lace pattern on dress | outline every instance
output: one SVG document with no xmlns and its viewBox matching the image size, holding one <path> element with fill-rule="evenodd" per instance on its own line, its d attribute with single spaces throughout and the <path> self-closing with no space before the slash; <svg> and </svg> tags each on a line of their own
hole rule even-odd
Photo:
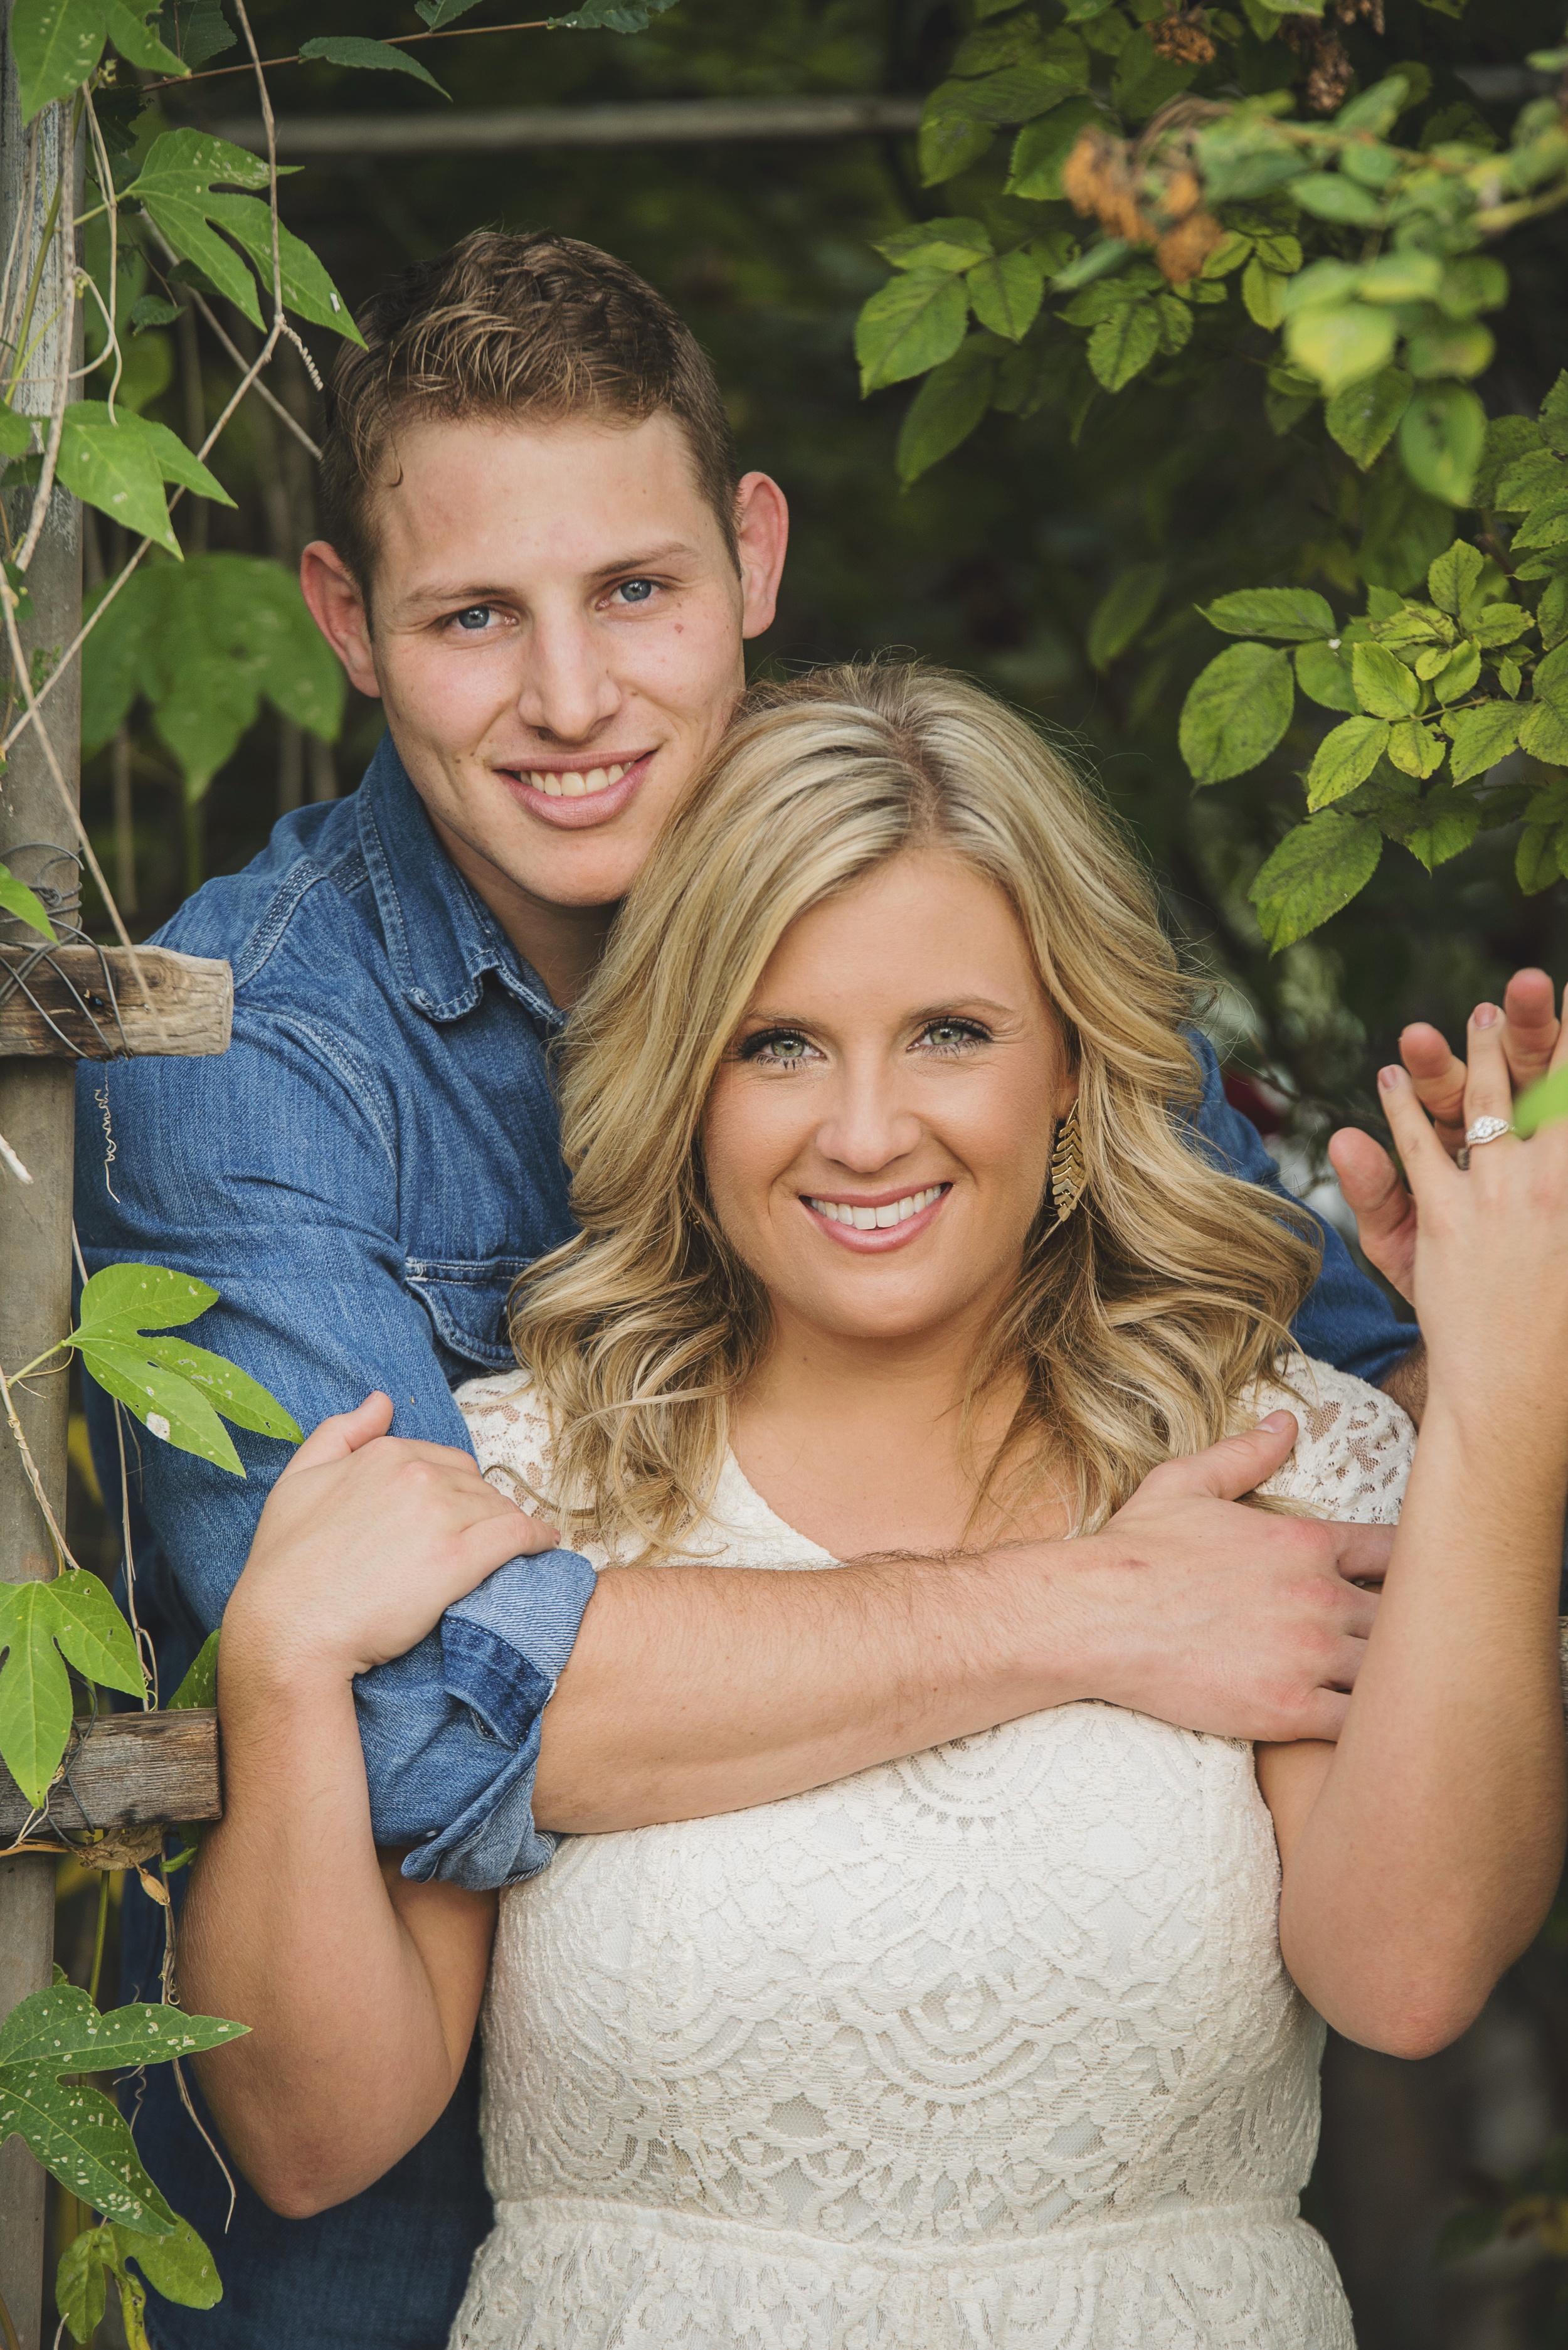
<svg viewBox="0 0 1568 2350">
<path fill-rule="evenodd" d="M 1321 2026 L 1286 1978 L 1277 1950 L 1278 1857 L 1247 1744 L 1194 1734 L 1102 1704 L 1071 1704 L 751 1812 L 566 1842 L 550 1872 L 504 1894 L 484 2018 L 484 2139 L 498 2224 L 477 2259 L 452 2350 L 1351 2350 L 1350 2320 L 1327 2250 L 1294 2212 L 1315 2149 Z M 1302 1436 L 1271 1490 L 1338 1517 L 1392 1521 L 1410 1463 L 1411 1430 L 1390 1399 L 1323 1366 L 1293 1366 L 1294 1397 L 1269 1386 L 1257 1406 L 1297 1410 Z M 524 1380 L 476 1380 L 461 1396 L 484 1472 L 504 1491 L 518 1476 L 548 1492 L 549 1425 Z M 830 1568 L 833 1561 L 783 1523 L 729 1462 L 695 1555 L 753 1567 Z"/>
</svg>

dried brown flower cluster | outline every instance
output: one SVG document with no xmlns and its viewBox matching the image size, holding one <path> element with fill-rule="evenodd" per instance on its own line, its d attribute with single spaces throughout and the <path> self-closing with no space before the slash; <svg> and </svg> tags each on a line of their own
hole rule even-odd
<svg viewBox="0 0 1568 2350">
<path fill-rule="evenodd" d="M 1335 113 L 1347 96 L 1355 72 L 1339 27 L 1365 20 L 1376 34 L 1383 34 L 1385 0 L 1334 0 L 1322 17 L 1300 14 L 1281 18 L 1280 35 L 1305 61 L 1307 68 L 1302 87 L 1308 109 L 1322 116 Z"/>
<path fill-rule="evenodd" d="M 1152 247 L 1157 264 L 1168 281 L 1177 285 L 1198 276 L 1207 256 L 1226 234 L 1222 225 L 1204 205 L 1201 182 L 1191 160 L 1189 135 L 1198 123 L 1220 110 L 1195 100 L 1180 100 L 1157 116 L 1135 144 L 1096 128 L 1085 129 L 1062 171 L 1064 191 L 1080 214 L 1096 216 L 1107 230 L 1135 244 Z"/>
<path fill-rule="evenodd" d="M 1169 61 L 1184 64 L 1201 65 L 1212 62 L 1217 55 L 1215 44 L 1208 30 L 1207 11 L 1201 5 L 1181 8 L 1179 0 L 1167 0 L 1167 16 L 1152 26 L 1152 41 L 1157 53 Z"/>
</svg>

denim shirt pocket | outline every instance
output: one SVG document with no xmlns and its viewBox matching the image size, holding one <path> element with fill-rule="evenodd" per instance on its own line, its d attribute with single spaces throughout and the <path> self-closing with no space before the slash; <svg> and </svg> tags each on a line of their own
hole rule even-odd
<svg viewBox="0 0 1568 2350">
<path fill-rule="evenodd" d="M 433 1261 L 409 1257 L 405 1262 L 405 1283 L 425 1307 L 442 1347 L 461 1361 L 488 1370 L 514 1367 L 515 1360 L 506 1332 L 506 1302 L 514 1283 L 525 1269 L 528 1260 L 508 1256 L 473 1261 Z"/>
</svg>

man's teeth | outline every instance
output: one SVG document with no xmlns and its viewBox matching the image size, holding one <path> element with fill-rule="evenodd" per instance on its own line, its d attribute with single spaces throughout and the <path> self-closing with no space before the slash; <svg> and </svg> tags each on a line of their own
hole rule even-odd
<svg viewBox="0 0 1568 2350">
<path fill-rule="evenodd" d="M 863 1231 L 891 1228 L 921 1211 L 940 1197 L 946 1187 L 937 1184 L 876 1208 L 863 1207 L 816 1198 L 810 1199 L 807 1204 L 828 1220 Z"/>
<path fill-rule="evenodd" d="M 533 787 L 550 796 L 581 796 L 597 794 L 619 782 L 627 771 L 625 764 L 614 764 L 607 767 L 599 767 L 585 772 L 545 773 L 542 771 L 530 771 L 528 778 Z"/>
</svg>

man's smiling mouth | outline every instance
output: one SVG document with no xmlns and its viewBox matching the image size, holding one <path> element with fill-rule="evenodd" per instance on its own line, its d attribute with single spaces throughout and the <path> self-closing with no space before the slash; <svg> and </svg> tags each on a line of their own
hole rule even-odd
<svg viewBox="0 0 1568 2350">
<path fill-rule="evenodd" d="M 613 763 L 606 766 L 596 766 L 589 769 L 556 772 L 529 769 L 521 771 L 531 786 L 552 797 L 576 797 L 595 795 L 620 782 L 631 763 Z"/>
</svg>

